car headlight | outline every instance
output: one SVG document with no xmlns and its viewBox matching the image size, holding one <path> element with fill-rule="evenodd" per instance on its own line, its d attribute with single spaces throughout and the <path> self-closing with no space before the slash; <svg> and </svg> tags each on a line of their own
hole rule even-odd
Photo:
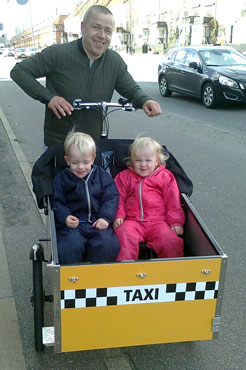
<svg viewBox="0 0 246 370">
<path fill-rule="evenodd" d="M 224 76 L 220 76 L 219 79 L 220 84 L 230 87 L 237 88 L 239 88 L 239 85 L 233 80 L 229 78 Z"/>
</svg>

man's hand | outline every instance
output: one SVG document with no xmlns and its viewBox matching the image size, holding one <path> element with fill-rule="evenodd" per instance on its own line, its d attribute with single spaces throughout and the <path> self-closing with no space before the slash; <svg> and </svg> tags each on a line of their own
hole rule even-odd
<svg viewBox="0 0 246 370">
<path fill-rule="evenodd" d="M 58 96 L 54 96 L 50 101 L 48 104 L 48 106 L 53 112 L 56 116 L 57 118 L 61 119 L 61 116 L 71 115 L 73 110 L 74 110 L 73 106 L 62 97 Z"/>
<path fill-rule="evenodd" d="M 100 230 L 107 229 L 109 225 L 109 223 L 104 219 L 100 218 L 98 219 L 93 223 L 92 227 L 93 227 L 97 229 L 102 229 Z"/>
<path fill-rule="evenodd" d="M 68 217 L 67 215 L 66 221 L 66 225 L 71 228 L 75 228 L 78 227 L 79 223 L 79 219 L 77 217 L 70 215 Z"/>
<path fill-rule="evenodd" d="M 171 229 L 175 231 L 177 235 L 182 235 L 183 233 L 183 227 L 179 226 L 172 226 Z"/>
<path fill-rule="evenodd" d="M 152 117 L 159 115 L 162 113 L 162 110 L 159 104 L 155 101 L 149 100 L 150 101 L 145 102 L 143 106 L 143 109 L 147 116 Z"/>
<path fill-rule="evenodd" d="M 120 218 L 116 218 L 113 223 L 113 228 L 117 228 L 122 224 L 124 220 Z"/>
</svg>

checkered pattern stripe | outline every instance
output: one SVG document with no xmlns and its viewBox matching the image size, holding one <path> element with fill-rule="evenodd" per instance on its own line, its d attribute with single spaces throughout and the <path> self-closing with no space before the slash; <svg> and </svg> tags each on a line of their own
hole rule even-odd
<svg viewBox="0 0 246 370">
<path fill-rule="evenodd" d="M 149 285 L 119 287 L 99 288 L 78 289 L 64 290 L 61 291 L 61 309 L 108 306 L 135 304 L 158 303 L 163 302 L 186 301 L 216 299 L 218 294 L 219 281 L 214 282 L 201 282 Z"/>
<path fill-rule="evenodd" d="M 93 307 L 104 306 L 117 305 L 117 296 L 108 296 L 108 288 L 94 288 L 92 289 L 65 290 L 61 291 L 61 308 L 76 308 Z"/>
</svg>

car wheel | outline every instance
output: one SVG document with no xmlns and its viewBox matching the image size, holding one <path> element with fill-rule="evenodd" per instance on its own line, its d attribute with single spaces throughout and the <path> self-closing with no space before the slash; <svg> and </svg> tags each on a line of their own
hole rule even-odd
<svg viewBox="0 0 246 370">
<path fill-rule="evenodd" d="M 170 90 L 169 90 L 167 81 L 165 77 L 166 76 L 161 76 L 159 80 L 159 90 L 162 96 L 164 97 L 168 97 L 172 95 L 172 91 Z"/>
<path fill-rule="evenodd" d="M 208 83 L 204 85 L 202 92 L 202 102 L 206 108 L 215 108 L 216 106 L 216 97 L 215 90 L 212 84 L 210 83 Z"/>
</svg>

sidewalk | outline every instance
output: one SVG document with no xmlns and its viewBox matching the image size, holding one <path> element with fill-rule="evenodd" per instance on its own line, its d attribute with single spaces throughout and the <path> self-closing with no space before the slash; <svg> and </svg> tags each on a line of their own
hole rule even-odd
<svg viewBox="0 0 246 370">
<path fill-rule="evenodd" d="M 4 223 L 2 219 L 2 206 L 1 204 L 0 213 L 0 271 L 1 275 L 0 296 L 0 320 L 1 324 L 0 339 L 0 356 L 1 360 L 0 367 L 1 370 L 25 370 L 26 368 L 20 337 L 17 315 L 10 276 L 9 271 L 5 247 L 3 240 L 3 227 Z M 5 118 L 1 109 L 0 110 L 0 131 L 4 130 L 4 120 Z M 5 156 L 7 157 L 7 149 L 1 146 L 1 151 L 4 151 Z M 3 169 L 4 168 L 0 168 L 2 173 Z"/>
<path fill-rule="evenodd" d="M 0 319 L 1 325 L 0 344 L 1 370 L 24 370 L 26 369 L 24 357 L 22 351 L 22 347 L 20 339 L 15 302 L 13 295 L 12 286 L 10 280 L 6 254 L 5 249 L 2 238 L 2 231 L 0 231 L 0 267 L 1 277 L 0 300 Z"/>
</svg>

